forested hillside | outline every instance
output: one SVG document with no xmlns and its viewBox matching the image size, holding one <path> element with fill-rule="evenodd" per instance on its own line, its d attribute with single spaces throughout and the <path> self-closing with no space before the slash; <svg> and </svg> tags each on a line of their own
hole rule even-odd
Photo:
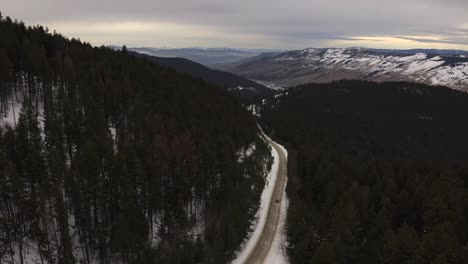
<svg viewBox="0 0 468 264">
<path fill-rule="evenodd" d="M 399 82 L 391 83 L 379 83 L 352 81 L 341 81 L 328 84 L 314 84 L 297 87 L 269 100 L 262 111 L 265 126 L 269 127 L 277 139 L 289 145 L 289 180 L 287 190 L 290 201 L 287 220 L 288 248 L 291 263 L 383 263 L 387 264 L 460 263 L 468 263 L 468 136 L 468 94 L 446 88 Z"/>
<path fill-rule="evenodd" d="M 223 89 L 161 67 L 145 59 L 128 55 L 126 49 L 116 51 L 103 47 L 98 48 L 74 39 L 69 40 L 40 26 L 30 27 L 0 16 L 0 263 L 36 263 L 101 263 L 226 263 L 244 238 L 256 209 L 270 158 L 270 149 L 259 137 L 255 120 Z"/>
<path fill-rule="evenodd" d="M 156 57 L 132 52 L 133 55 L 145 57 L 150 60 L 155 62 L 164 67 L 172 68 L 173 69 L 180 73 L 188 74 L 195 78 L 199 78 L 212 83 L 229 90 L 233 94 L 244 104 L 250 104 L 262 98 L 275 93 L 275 91 L 253 81 L 238 76 L 234 74 L 217 70 L 211 69 L 205 66 L 183 58 L 174 58 Z"/>
</svg>

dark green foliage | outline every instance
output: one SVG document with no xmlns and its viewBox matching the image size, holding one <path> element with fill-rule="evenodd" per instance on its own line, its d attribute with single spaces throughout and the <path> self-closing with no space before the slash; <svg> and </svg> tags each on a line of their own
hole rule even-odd
<svg viewBox="0 0 468 264">
<path fill-rule="evenodd" d="M 287 190 L 290 200 L 287 223 L 287 228 L 289 247 L 288 251 L 292 263 L 468 263 L 468 121 L 468 94 L 446 88 L 407 83 L 378 83 L 351 81 L 344 81 L 328 84 L 308 85 L 292 89 L 277 99 L 270 99 L 261 116 L 275 137 L 289 144 L 289 180 Z"/>
<path fill-rule="evenodd" d="M 0 128 L 0 259 L 10 262 L 12 253 L 23 254 L 29 248 L 39 249 L 41 259 L 49 263 L 76 263 L 80 258 L 85 264 L 96 258 L 102 263 L 112 263 L 118 260 L 127 263 L 219 263 L 228 261 L 247 233 L 250 221 L 259 202 L 260 191 L 264 186 L 265 165 L 270 156 L 267 145 L 259 138 L 255 120 L 223 89 L 161 67 L 145 59 L 128 55 L 125 45 L 120 52 L 103 47 L 97 48 L 75 39 L 69 40 L 55 33 L 50 35 L 44 27 L 28 27 L 7 17 L 0 20 L 0 115 L 11 111 L 12 102 L 23 101 L 23 106 L 16 125 Z M 255 153 L 242 164 L 238 164 L 238 150 L 256 144 Z M 204 230 L 196 230 L 196 226 L 205 226 Z"/>
</svg>

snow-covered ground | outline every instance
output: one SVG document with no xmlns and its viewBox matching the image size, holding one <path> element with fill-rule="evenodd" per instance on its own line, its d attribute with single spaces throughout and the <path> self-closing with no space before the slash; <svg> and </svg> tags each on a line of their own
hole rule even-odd
<svg viewBox="0 0 468 264">
<path fill-rule="evenodd" d="M 243 264 L 254 248 L 260 237 L 262 230 L 265 225 L 268 213 L 268 206 L 272 197 L 275 183 L 277 178 L 279 166 L 279 155 L 273 147 L 271 149 L 271 153 L 274 159 L 271 169 L 266 180 L 266 184 L 261 196 L 261 202 L 259 210 L 256 215 L 251 227 L 254 231 L 249 234 L 241 248 L 237 253 L 235 258 L 232 262 L 232 264 Z M 288 204 L 288 201 L 284 190 L 281 208 L 280 226 L 277 230 L 274 241 L 269 252 L 266 263 L 281 264 L 285 264 L 289 263 L 285 250 L 286 237 L 285 230 L 285 222 Z M 287 157 L 287 152 L 284 147 L 280 146 L 283 150 Z"/>
<path fill-rule="evenodd" d="M 23 249 L 22 254 L 23 264 L 37 264 L 42 263 L 40 255 L 36 246 L 32 243 L 28 241 L 23 241 Z M 19 249 L 18 245 L 15 245 L 13 249 L 14 251 L 14 255 L 5 255 L 0 258 L 0 260 L 2 264 L 14 264 L 21 263 L 21 259 L 19 253 Z M 48 263 L 44 258 L 43 261 L 44 264 L 48 264 Z"/>
<path fill-rule="evenodd" d="M 14 100 L 10 99 L 8 100 L 9 104 L 9 109 L 7 113 L 1 113 L 0 116 L 0 127 L 4 127 L 8 125 L 9 126 L 15 128 L 19 118 L 19 114 L 22 107 L 22 100 L 17 100 L 14 96 Z"/>
<path fill-rule="evenodd" d="M 256 147 L 255 143 L 251 143 L 247 148 L 243 148 L 237 152 L 238 162 L 239 163 L 243 163 L 245 159 L 250 157 L 256 149 Z"/>
<path fill-rule="evenodd" d="M 346 70 L 360 73 L 366 79 L 379 81 L 384 80 L 408 80 L 427 83 L 428 84 L 448 86 L 455 89 L 468 90 L 468 60 L 465 55 L 442 55 L 428 54 L 420 52 L 416 53 L 383 53 L 375 50 L 360 48 L 347 48 L 341 49 L 331 48 L 329 49 L 307 49 L 303 50 L 286 52 L 276 57 L 271 59 L 277 63 L 283 63 L 291 68 L 296 67 L 299 72 L 305 69 L 311 69 L 313 74 L 317 70 L 321 69 L 336 70 Z"/>
</svg>

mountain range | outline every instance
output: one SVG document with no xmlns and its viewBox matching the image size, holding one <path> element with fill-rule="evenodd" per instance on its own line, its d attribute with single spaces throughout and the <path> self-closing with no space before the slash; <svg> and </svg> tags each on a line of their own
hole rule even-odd
<svg viewBox="0 0 468 264">
<path fill-rule="evenodd" d="M 460 90 L 468 90 L 468 52 L 452 50 L 426 50 L 422 49 L 410 50 L 392 50 L 357 48 L 330 48 L 316 49 L 310 48 L 301 50 L 290 51 L 272 56 L 264 56 L 235 65 L 227 70 L 250 79 L 272 82 L 285 86 L 294 86 L 307 83 L 323 83 L 343 79 L 371 80 L 380 82 L 385 81 L 407 81 L 418 82 L 433 85 L 441 85 Z"/>
<path fill-rule="evenodd" d="M 218 68 L 217 66 L 245 60 L 259 55 L 266 52 L 278 52 L 277 50 L 257 49 L 242 49 L 220 48 L 152 48 L 148 47 L 138 48 L 129 48 L 129 51 L 133 51 L 142 54 L 159 57 L 178 57 L 185 58 L 212 68 Z"/>
</svg>

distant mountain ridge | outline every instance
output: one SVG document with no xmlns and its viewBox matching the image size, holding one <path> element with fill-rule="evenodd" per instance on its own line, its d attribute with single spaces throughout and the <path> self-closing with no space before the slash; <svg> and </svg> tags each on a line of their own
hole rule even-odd
<svg viewBox="0 0 468 264">
<path fill-rule="evenodd" d="M 213 68 L 214 65 L 235 62 L 254 57 L 264 52 L 271 52 L 276 50 L 260 49 L 243 49 L 221 48 L 162 48 L 140 47 L 133 47 L 128 50 L 144 54 L 160 57 L 181 57 Z"/>
<path fill-rule="evenodd" d="M 382 53 L 399 54 L 409 54 L 420 53 L 424 53 L 432 55 L 468 55 L 468 51 L 462 50 L 458 50 L 438 49 L 410 49 L 406 50 L 390 49 L 368 49 L 368 50 Z"/>
<path fill-rule="evenodd" d="M 307 83 L 320 83 L 343 79 L 350 79 L 380 81 L 411 81 L 434 85 L 442 85 L 461 90 L 468 90 L 468 51 L 446 50 L 425 50 L 421 49 L 409 50 L 392 50 L 357 48 L 325 48 L 321 49 L 309 49 L 290 51 L 271 57 L 261 57 L 256 60 L 245 62 L 228 70 L 232 72 L 251 79 L 273 82 L 283 85 L 292 86 Z"/>
<path fill-rule="evenodd" d="M 211 65 L 212 68 L 221 70 L 225 71 L 229 71 L 229 70 L 245 63 L 265 58 L 275 57 L 283 52 L 274 51 L 270 51 L 268 52 L 263 52 L 253 57 L 251 57 L 237 61 L 224 63 L 219 63 Z"/>
<path fill-rule="evenodd" d="M 171 58 L 157 57 L 144 54 L 140 54 L 136 52 L 132 52 L 134 55 L 143 56 L 152 61 L 155 62 L 164 67 L 171 68 L 180 73 L 188 74 L 196 78 L 200 78 L 208 82 L 218 85 L 239 96 L 241 100 L 245 103 L 255 99 L 261 97 L 273 94 L 274 90 L 266 87 L 266 86 L 256 82 L 236 75 L 228 72 L 211 69 L 203 65 L 184 58 Z"/>
</svg>

